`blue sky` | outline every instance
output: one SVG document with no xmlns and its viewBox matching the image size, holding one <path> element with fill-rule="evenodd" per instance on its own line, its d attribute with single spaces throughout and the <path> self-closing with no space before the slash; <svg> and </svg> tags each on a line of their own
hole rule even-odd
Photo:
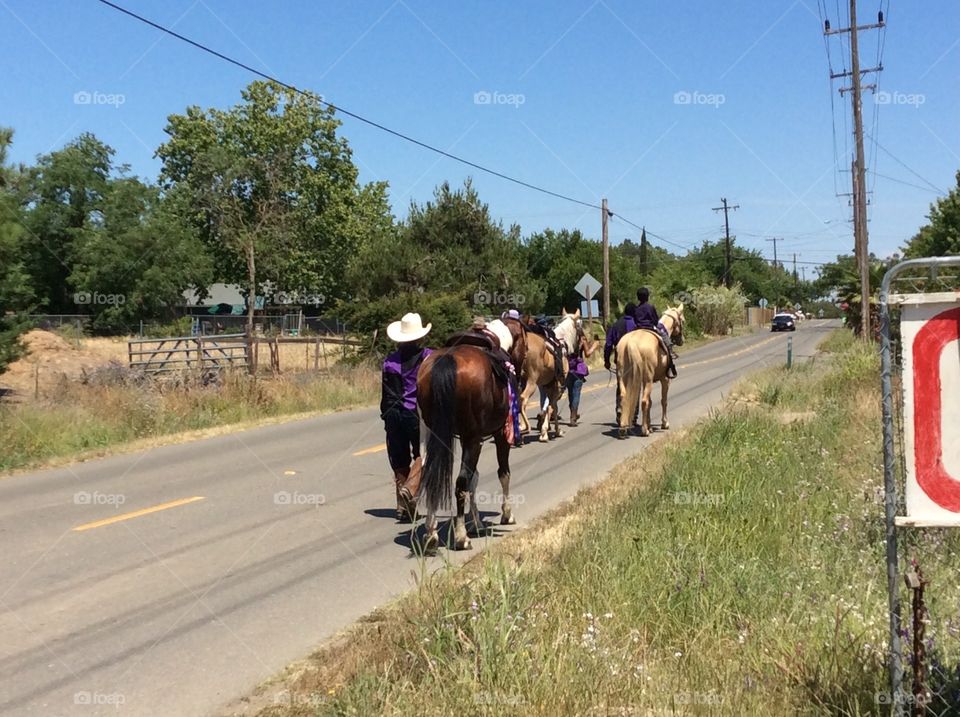
<svg viewBox="0 0 960 717">
<path fill-rule="evenodd" d="M 722 215 L 711 210 L 724 197 L 741 208 L 731 214 L 731 230 L 741 244 L 773 255 L 769 237 L 781 236 L 780 259 L 796 254 L 803 267 L 852 248 L 847 197 L 851 153 L 849 100 L 832 93 L 817 0 L 667 3 L 620 0 L 490 0 L 480 3 L 398 0 L 240 2 L 224 0 L 121 0 L 120 4 L 364 116 L 494 169 L 591 203 L 607 196 L 611 210 L 684 247 L 722 236 Z M 0 0 L 0 52 L 6 69 L 0 91 L 0 124 L 15 128 L 14 160 L 28 162 L 87 130 L 113 146 L 135 174 L 154 180 L 160 166 L 152 154 L 163 140 L 166 117 L 191 105 L 226 107 L 237 102 L 251 75 L 120 15 L 94 0 Z M 881 4 L 888 18 L 878 95 L 863 99 L 868 142 L 871 250 L 884 255 L 896 251 L 922 224 L 938 189 L 948 191 L 960 166 L 960 6 L 952 0 L 861 2 L 860 23 L 874 22 Z M 525 234 L 547 227 L 575 227 L 598 237 L 600 213 L 518 187 L 410 145 L 345 117 L 341 132 L 349 139 L 363 180 L 387 180 L 396 216 L 405 216 L 410 200 L 425 201 L 444 179 L 458 185 L 469 175 L 496 217 L 520 224 Z M 861 32 L 863 66 L 875 64 L 880 33 Z M 849 68 L 846 39 L 830 41 L 834 70 Z M 847 26 L 845 2 L 823 0 L 833 27 Z M 610 239 L 637 238 L 639 231 L 614 219 Z M 74 101 L 83 92 L 100 94 L 88 105 Z"/>
</svg>

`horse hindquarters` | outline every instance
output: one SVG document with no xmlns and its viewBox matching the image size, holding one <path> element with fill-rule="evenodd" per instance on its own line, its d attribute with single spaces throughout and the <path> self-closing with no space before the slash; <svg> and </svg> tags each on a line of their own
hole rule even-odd
<svg viewBox="0 0 960 717">
<path fill-rule="evenodd" d="M 428 512 L 428 540 L 435 538 L 436 530 L 435 514 L 437 510 L 449 505 L 453 467 L 454 416 L 456 407 L 455 400 L 457 369 L 454 355 L 448 352 L 438 357 L 433 364 L 429 373 L 429 421 L 424 420 L 427 427 L 426 458 L 422 473 L 422 489 L 425 495 Z"/>
</svg>

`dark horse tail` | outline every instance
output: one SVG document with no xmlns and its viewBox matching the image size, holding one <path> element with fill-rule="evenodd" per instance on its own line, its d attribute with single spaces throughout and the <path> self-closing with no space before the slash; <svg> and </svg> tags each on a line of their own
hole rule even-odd
<svg viewBox="0 0 960 717">
<path fill-rule="evenodd" d="M 450 506 L 453 465 L 453 450 L 456 379 L 457 370 L 454 356 L 449 352 L 438 358 L 433 364 L 430 375 L 431 426 L 429 427 L 426 445 L 426 460 L 423 471 L 423 487 L 426 497 L 428 510 L 432 512 Z"/>
</svg>

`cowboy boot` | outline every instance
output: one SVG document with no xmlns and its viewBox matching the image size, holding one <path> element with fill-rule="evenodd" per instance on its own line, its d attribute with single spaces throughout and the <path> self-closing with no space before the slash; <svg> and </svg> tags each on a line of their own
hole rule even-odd
<svg viewBox="0 0 960 717">
<path fill-rule="evenodd" d="M 417 500 L 421 481 L 422 471 L 422 457 L 417 457 L 407 471 L 408 474 L 403 483 L 398 489 L 399 500 L 398 503 L 398 510 L 403 510 L 407 519 L 413 522 L 416 518 L 416 514 Z"/>
<path fill-rule="evenodd" d="M 394 476 L 396 496 L 396 516 L 398 521 L 403 522 L 407 522 L 408 518 L 407 503 L 403 493 L 404 486 L 409 476 L 410 468 L 394 469 Z"/>
<path fill-rule="evenodd" d="M 577 410 L 571 408 L 570 411 L 571 416 L 570 417 L 569 426 L 576 427 L 578 423 L 579 414 Z"/>
</svg>

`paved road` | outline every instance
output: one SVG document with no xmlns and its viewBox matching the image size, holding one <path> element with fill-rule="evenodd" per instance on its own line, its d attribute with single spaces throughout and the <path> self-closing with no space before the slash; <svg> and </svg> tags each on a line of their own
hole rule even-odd
<svg viewBox="0 0 960 717">
<path fill-rule="evenodd" d="M 392 494 L 376 411 L 367 409 L 278 425 L 0 480 L 0 715 L 127 715 L 167 717 L 207 715 L 314 648 L 321 641 L 409 587 L 415 563 L 408 550 L 408 531 L 392 520 Z M 617 441 L 612 430 L 613 390 L 604 374 L 591 376 L 583 401 L 583 423 L 549 445 L 533 443 L 511 454 L 517 527 L 603 477 L 613 465 L 669 432 Z M 787 335 L 762 332 L 684 352 L 680 374 L 671 391 L 670 416 L 674 429 L 701 417 L 747 371 L 785 360 Z M 797 359 L 808 357 L 833 324 L 811 320 L 792 335 Z M 486 448 L 481 459 L 480 491 L 497 491 L 494 451 Z M 474 539 L 475 551 L 499 538 Z"/>
</svg>

